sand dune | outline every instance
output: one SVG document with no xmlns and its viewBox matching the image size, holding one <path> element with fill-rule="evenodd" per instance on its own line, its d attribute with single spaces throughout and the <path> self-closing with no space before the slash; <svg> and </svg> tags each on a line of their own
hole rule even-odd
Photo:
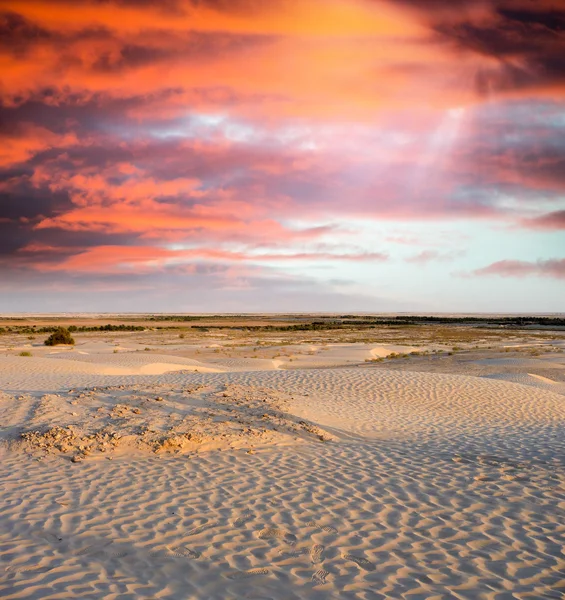
<svg viewBox="0 0 565 600">
<path fill-rule="evenodd" d="M 506 381 L 539 388 L 563 395 L 565 395 L 565 383 L 560 381 L 556 381 L 550 378 L 540 375 L 531 373 L 503 373 L 499 374 L 493 374 L 484 376 L 485 378 L 498 380 L 499 381 Z"/>
<path fill-rule="evenodd" d="M 479 377 L 364 369 L 240 370 L 244 363 L 231 363 L 233 372 L 188 373 L 186 361 L 131 353 L 104 356 L 104 361 L 77 353 L 56 358 L 0 357 L 0 438 L 2 493 L 0 500 L 0 593 L 1 598 L 208 599 L 446 599 L 562 598 L 565 593 L 563 543 L 565 532 L 565 400 L 545 388 Z M 69 452 L 14 443 L 23 431 L 70 424 L 87 434 L 99 426 L 136 437 L 146 424 L 155 429 L 155 440 L 179 433 L 188 422 L 207 439 L 188 446 L 140 447 L 109 443 L 103 453 L 97 446 L 81 462 L 71 463 Z M 260 428 L 265 413 L 274 405 L 280 412 L 261 441 L 248 431 Z M 184 370 L 153 375 L 139 371 L 160 361 Z M 308 426 L 329 433 L 324 442 Z M 107 368 L 126 370 L 111 375 Z M 304 420 L 307 429 L 294 430 Z"/>
<path fill-rule="evenodd" d="M 221 372 L 225 370 L 216 366 L 203 363 L 197 360 L 180 358 L 175 356 L 150 354 L 150 356 L 130 352 L 119 354 L 95 354 L 69 353 L 50 355 L 43 357 L 29 357 L 23 360 L 19 357 L 0 357 L 0 367 L 5 377 L 9 377 L 11 373 L 22 375 L 26 373 L 33 378 L 54 374 L 132 375 L 158 375 L 173 371 L 180 371 Z"/>
</svg>

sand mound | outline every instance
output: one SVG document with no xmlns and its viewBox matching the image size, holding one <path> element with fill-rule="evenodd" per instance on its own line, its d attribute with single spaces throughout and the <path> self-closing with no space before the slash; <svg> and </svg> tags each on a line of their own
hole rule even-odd
<svg viewBox="0 0 565 600">
<path fill-rule="evenodd" d="M 551 379 L 540 375 L 529 373 L 527 375 L 543 383 L 551 385 L 556 385 L 559 383 Z"/>
<path fill-rule="evenodd" d="M 163 451 L 186 452 L 217 448 L 252 447 L 263 444 L 288 443 L 311 438 L 324 441 L 332 439 L 331 435 L 305 420 L 299 420 L 284 412 L 289 400 L 285 394 L 267 389 L 229 384 L 217 386 L 185 386 L 181 388 L 170 386 L 123 386 L 88 389 L 61 394 L 48 394 L 37 399 L 4 397 L 2 404 L 26 403 L 28 407 L 26 422 L 11 422 L 12 429 L 24 428 L 17 438 L 7 440 L 11 449 L 29 452 L 61 453 L 78 461 L 87 457 L 129 450 L 158 452 Z"/>
<path fill-rule="evenodd" d="M 547 390 L 559 394 L 565 395 L 565 383 L 540 375 L 531 373 L 496 373 L 483 376 L 486 379 L 492 379 L 500 381 L 506 381 Z"/>
<path fill-rule="evenodd" d="M 158 375 L 175 371 L 187 371 L 208 373 L 213 372 L 222 372 L 226 370 L 218 366 L 210 365 L 194 360 L 165 355 L 156 355 L 142 356 L 132 353 L 88 355 L 76 353 L 63 353 L 44 357 L 33 357 L 4 356 L 0 357 L 0 368 L 5 380 L 26 378 L 28 381 L 37 383 L 55 378 L 62 378 L 66 376 L 71 380 L 82 381 L 72 376 L 83 375 L 116 376 L 139 375 Z"/>
<path fill-rule="evenodd" d="M 205 372 L 221 372 L 225 370 L 196 360 L 164 354 L 137 352 L 121 352 L 109 354 L 85 354 L 81 352 L 51 355 L 47 358 L 53 359 L 78 362 L 95 366 L 97 373 L 104 375 L 124 375 L 133 374 L 159 375 L 167 372 L 187 370 Z"/>
</svg>

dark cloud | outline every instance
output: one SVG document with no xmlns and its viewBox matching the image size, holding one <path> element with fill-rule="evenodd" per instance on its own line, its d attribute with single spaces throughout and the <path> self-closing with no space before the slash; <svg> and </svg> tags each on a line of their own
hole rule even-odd
<svg viewBox="0 0 565 600">
<path fill-rule="evenodd" d="M 36 24 L 17 13 L 11 12 L 4 12 L 0 14 L 0 50 L 12 52 L 16 54 L 23 52 L 31 46 L 40 42 L 51 41 L 54 35 L 46 29 Z"/>
<path fill-rule="evenodd" d="M 150 33 L 142 30 L 138 32 L 120 31 L 117 23 L 115 29 L 98 26 L 68 31 L 49 29 L 15 12 L 0 13 L 0 53 L 21 57 L 38 47 L 48 47 L 56 52 L 55 69 L 62 71 L 79 69 L 84 73 L 116 73 L 177 61 L 196 61 L 200 63 L 251 50 L 258 50 L 275 40 L 273 36 L 257 34 L 240 34 L 217 31 L 212 32 L 161 30 L 152 28 Z M 142 3 L 148 6 L 164 8 L 157 3 Z M 133 1 L 130 6 L 139 7 Z M 89 50 L 84 50 L 90 44 Z"/>
<path fill-rule="evenodd" d="M 419 11 L 441 41 L 448 43 L 460 51 L 470 52 L 499 61 L 497 67 L 484 67 L 478 70 L 475 85 L 481 95 L 497 92 L 549 86 L 565 85 L 565 5 L 561 2 L 538 1 L 534 2 L 521 2 L 517 0 L 489 0 L 479 3 L 474 0 L 457 0 L 447 3 L 442 0 L 397 0 L 402 4 L 409 6 Z"/>
<path fill-rule="evenodd" d="M 152 39 L 134 43 L 124 42 L 117 51 L 113 48 L 106 52 L 102 52 L 89 67 L 94 71 L 109 72 L 118 72 L 176 60 L 205 62 L 209 60 L 215 60 L 222 56 L 230 56 L 236 53 L 248 50 L 257 50 L 274 40 L 274 36 L 256 35 L 242 35 L 218 32 L 191 32 L 183 34 L 177 34 L 164 31 L 156 34 L 152 33 Z"/>
<path fill-rule="evenodd" d="M 450 12 L 475 5 L 476 5 L 477 0 L 452 0 L 448 3 L 443 0 L 389 0 L 389 1 L 399 5 L 403 5 L 417 9 L 423 12 L 430 13 L 430 12 L 435 13 L 440 10 L 443 12 Z"/>
<path fill-rule="evenodd" d="M 113 6 L 136 9 L 156 11 L 167 14 L 179 14 L 183 13 L 185 8 L 194 4 L 189 0 L 44 0 L 46 5 L 47 4 L 54 8 L 58 6 L 72 5 L 73 7 L 82 6 Z M 0 11 L 3 5 L 9 5 L 14 4 L 8 0 L 0 0 Z"/>
<path fill-rule="evenodd" d="M 479 92 L 498 91 L 560 85 L 565 83 L 565 39 L 560 33 L 534 21 L 530 22 L 505 18 L 491 26 L 469 23 L 438 25 L 436 31 L 461 49 L 469 50 L 481 55 L 499 59 L 499 68 L 484 68 L 478 71 L 476 83 Z"/>
<path fill-rule="evenodd" d="M 156 11 L 161 13 L 174 15 L 186 14 L 189 10 L 194 8 L 205 7 L 224 12 L 245 12 L 249 13 L 264 10 L 265 4 L 264 0 L 49 0 L 52 5 L 61 5 L 70 4 L 74 6 L 112 6 L 152 11 Z M 281 0 L 270 0 L 269 4 L 273 5 Z M 0 0 L 0 7 L 2 6 L 3 0 Z"/>
<path fill-rule="evenodd" d="M 35 187 L 26 178 L 22 178 L 8 191 L 0 191 L 0 257 L 15 256 L 19 250 L 31 244 L 41 247 L 69 248 L 68 254 L 72 254 L 78 248 L 94 247 L 100 244 L 130 244 L 137 236 L 120 233 L 104 233 L 85 231 L 70 231 L 58 229 L 35 229 L 36 224 L 43 218 L 52 218 L 71 210 L 74 205 L 70 198 L 68 190 L 54 191 L 47 186 Z M 52 253 L 48 249 L 39 250 L 46 261 Z M 27 256 L 20 256 L 13 259 L 19 263 Z M 60 253 L 53 256 L 53 260 L 60 260 Z M 0 172 L 0 181 L 4 180 Z M 32 257 L 28 253 L 27 258 Z"/>
<path fill-rule="evenodd" d="M 565 10 L 558 10 L 553 8 L 549 8 L 545 10 L 537 10 L 534 8 L 527 9 L 513 8 L 508 8 L 500 7 L 497 12 L 500 16 L 514 22 L 521 22 L 527 25 L 540 25 L 548 30 L 556 32 L 561 32 L 565 30 Z"/>
<path fill-rule="evenodd" d="M 157 9 L 166 12 L 179 12 L 186 3 L 186 1 L 180 0 L 82 0 L 83 4 L 111 5 L 145 9 Z M 74 5 L 77 0 L 72 0 Z"/>
<path fill-rule="evenodd" d="M 95 40 L 111 40 L 113 36 L 109 29 L 98 26 L 89 27 L 70 33 L 64 33 L 55 29 L 50 29 L 33 21 L 18 13 L 10 11 L 8 12 L 0 12 L 0 52 L 10 54 L 21 57 L 37 46 L 50 46 L 64 53 L 70 50 L 73 44 Z"/>
<path fill-rule="evenodd" d="M 205 7 L 224 12 L 255 12 L 264 9 L 265 4 L 264 0 L 81 0 L 85 4 L 114 5 L 118 6 L 157 10 L 164 12 L 177 13 L 186 13 L 189 9 L 194 8 Z M 269 4 L 276 4 L 278 0 L 270 0 Z M 66 0 L 74 2 L 76 0 Z"/>
<path fill-rule="evenodd" d="M 174 129 L 175 125 L 184 129 L 191 118 L 187 110 L 238 107 L 258 105 L 269 102 L 284 103 L 285 99 L 280 96 L 242 93 L 226 86 L 213 87 L 187 88 L 180 87 L 159 89 L 147 94 L 134 94 L 115 97 L 107 93 L 70 91 L 66 88 L 49 87 L 25 96 L 0 95 L 0 136 L 16 131 L 23 123 L 32 123 L 56 133 L 63 133 L 71 129 L 78 134 L 120 132 L 127 136 L 143 122 L 143 131 L 157 130 L 165 128 Z"/>
<path fill-rule="evenodd" d="M 11 184 L 8 189 L 0 190 L 0 214 L 3 218 L 19 220 L 24 219 L 32 220 L 41 215 L 53 215 L 73 207 L 67 191 L 52 192 L 45 189 L 39 189 L 31 185 L 27 176 L 15 179 L 10 178 L 0 172 L 0 181 Z"/>
</svg>

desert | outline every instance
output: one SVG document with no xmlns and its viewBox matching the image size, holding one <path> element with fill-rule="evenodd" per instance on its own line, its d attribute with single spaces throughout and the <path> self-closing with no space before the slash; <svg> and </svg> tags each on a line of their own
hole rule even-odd
<svg viewBox="0 0 565 600">
<path fill-rule="evenodd" d="M 562 598 L 565 591 L 563 544 L 565 529 L 565 333 L 558 327 L 423 322 L 417 325 L 389 325 L 383 318 L 367 325 L 367 317 L 310 316 L 210 317 L 196 321 L 150 321 L 138 316 L 3 319 L 0 361 L 0 481 L 0 596 L 4 598 L 248 598 L 255 599 L 378 598 L 445 599 Z M 75 345 L 44 346 L 47 333 L 27 333 L 57 324 L 72 328 L 126 324 L 139 330 L 74 331 Z"/>
<path fill-rule="evenodd" d="M 565 0 L 0 0 L 0 600 L 565 600 Z"/>
</svg>

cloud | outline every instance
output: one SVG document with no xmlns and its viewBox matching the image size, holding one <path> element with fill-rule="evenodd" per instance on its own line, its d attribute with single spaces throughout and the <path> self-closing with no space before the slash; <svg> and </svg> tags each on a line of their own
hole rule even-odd
<svg viewBox="0 0 565 600">
<path fill-rule="evenodd" d="M 541 259 L 535 262 L 512 260 L 505 260 L 499 261 L 480 269 L 474 271 L 473 274 L 479 276 L 491 275 L 495 276 L 521 278 L 533 276 L 538 277 L 544 277 L 556 279 L 565 279 L 565 259 L 553 259 L 543 260 Z"/>
<path fill-rule="evenodd" d="M 545 230 L 549 231 L 554 230 L 565 230 L 565 210 L 560 210 L 558 211 L 550 212 L 537 217 L 522 219 L 521 224 L 525 227 L 533 229 Z"/>
<path fill-rule="evenodd" d="M 409 263 L 424 265 L 430 262 L 447 262 L 452 261 L 464 255 L 466 253 L 462 250 L 442 252 L 433 250 L 423 250 L 417 254 L 409 257 L 404 260 Z"/>
<path fill-rule="evenodd" d="M 262 253 L 238 252 L 206 247 L 182 249 L 173 249 L 151 246 L 101 246 L 80 250 L 68 247 L 56 247 L 43 244 L 30 244 L 19 249 L 19 254 L 24 257 L 26 267 L 45 272 L 50 271 L 113 273 L 126 272 L 148 272 L 176 265 L 190 266 L 203 261 L 218 262 L 222 264 L 231 263 L 276 263 L 292 261 L 316 261 L 379 262 L 388 260 L 388 256 L 384 253 L 370 252 L 346 253 L 326 252 Z M 64 255 L 62 260 L 45 260 L 46 255 Z"/>
<path fill-rule="evenodd" d="M 554 97 L 561 97 L 565 84 L 565 41 L 562 35 L 565 22 L 563 3 L 558 0 L 539 0 L 534 3 L 520 0 L 487 0 L 480 2 L 461 0 L 447 4 L 438 0 L 400 0 L 401 3 L 418 11 L 424 21 L 428 23 L 437 36 L 437 40 L 445 42 L 464 59 L 471 57 L 476 58 L 475 86 L 478 93 L 482 95 L 504 94 L 517 95 L 526 95 L 534 90 L 550 94 Z"/>
<path fill-rule="evenodd" d="M 84 271 L 94 280 L 120 274 L 137 286 L 136 273 L 146 282 L 160 278 L 215 276 L 223 268 L 237 270 L 236 288 L 254 279 L 240 275 L 247 266 L 275 277 L 326 271 L 327 281 L 343 279 L 343 270 L 365 273 L 388 260 L 373 239 L 391 242 L 390 258 L 401 270 L 435 261 L 458 261 L 469 239 L 492 227 L 516 236 L 527 227 L 534 236 L 562 230 L 565 193 L 562 4 L 546 0 L 425 1 L 421 0 L 275 0 L 266 3 L 255 0 L 0 0 L 0 276 L 38 278 L 41 268 L 58 282 Z M 403 260 L 401 246 L 409 246 L 411 255 Z"/>
</svg>

